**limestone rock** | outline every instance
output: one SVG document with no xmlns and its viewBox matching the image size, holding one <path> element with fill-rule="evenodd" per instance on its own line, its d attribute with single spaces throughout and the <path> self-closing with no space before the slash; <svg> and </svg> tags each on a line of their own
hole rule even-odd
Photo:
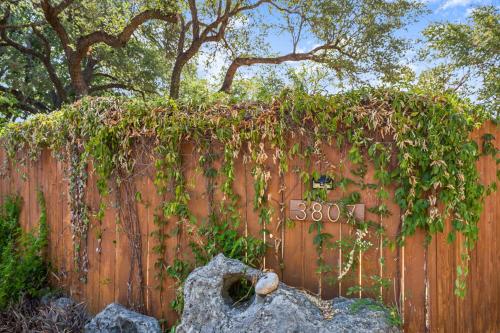
<svg viewBox="0 0 500 333">
<path fill-rule="evenodd" d="M 259 295 L 266 295 L 271 293 L 277 289 L 279 284 L 279 278 L 277 274 L 273 272 L 270 272 L 263 275 L 258 281 L 255 286 L 255 293 Z"/>
<path fill-rule="evenodd" d="M 71 299 L 67 297 L 62 297 L 52 300 L 50 303 L 52 306 L 63 310 L 67 310 L 72 307 L 76 305 L 76 303 Z"/>
<path fill-rule="evenodd" d="M 243 278 L 249 281 L 256 281 L 265 275 L 261 271 L 251 268 L 236 260 L 229 259 L 220 254 L 205 266 L 195 269 L 188 277 L 185 283 L 184 292 L 185 303 L 181 323 L 177 328 L 176 333 L 185 333 L 200 332 L 204 333 L 245 332 L 355 332 L 363 333 L 374 332 L 400 332 L 388 323 L 386 313 L 382 309 L 376 310 L 372 307 L 362 307 L 352 312 L 352 304 L 360 301 L 342 298 L 338 298 L 327 302 L 333 310 L 334 316 L 326 316 L 324 309 L 320 309 L 311 301 L 311 297 L 303 292 L 279 282 L 276 290 L 265 297 L 255 296 L 246 302 L 235 304 L 230 294 L 231 286 Z"/>
<path fill-rule="evenodd" d="M 102 311 L 93 318 L 85 327 L 84 332 L 87 333 L 119 333 L 159 333 L 161 332 L 159 324 L 155 318 L 146 316 L 130 310 L 116 303 L 111 303 Z"/>
</svg>

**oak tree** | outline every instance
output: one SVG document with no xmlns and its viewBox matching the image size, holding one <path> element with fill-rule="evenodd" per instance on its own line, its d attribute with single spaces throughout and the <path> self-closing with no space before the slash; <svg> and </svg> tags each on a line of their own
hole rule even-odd
<svg viewBox="0 0 500 333">
<path fill-rule="evenodd" d="M 143 54 L 148 52 L 143 43 L 131 37 L 143 26 L 153 21 L 160 21 L 166 24 L 176 24 L 178 18 L 176 5 L 162 0 L 152 6 L 149 1 L 93 1 L 61 0 L 56 3 L 54 0 L 8 0 L 0 5 L 0 90 L 16 99 L 19 108 L 28 113 L 44 112 L 59 107 L 64 103 L 72 101 L 90 93 L 96 93 L 116 88 L 135 91 L 135 82 L 124 82 L 120 74 L 125 74 L 120 66 L 126 67 L 128 57 L 135 61 Z M 122 51 L 128 45 L 128 52 L 135 50 L 131 56 Z M 132 77 L 133 81 L 141 81 L 141 75 Z"/>
<path fill-rule="evenodd" d="M 255 65 L 277 65 L 286 62 L 309 61 L 325 64 L 340 76 L 349 75 L 360 77 L 367 74 L 384 72 L 388 74 L 396 67 L 407 46 L 406 40 L 394 34 L 417 17 L 424 10 L 420 1 L 402 0 L 389 1 L 385 0 L 349 0 L 331 1 L 327 0 L 283 1 L 277 0 L 233 1 L 229 0 L 207 1 L 186 0 L 180 10 L 180 17 L 178 24 L 177 53 L 170 80 L 170 97 L 178 98 L 183 67 L 208 45 L 212 50 L 224 50 L 228 55 L 228 64 L 220 91 L 230 92 L 234 78 L 240 68 Z M 273 32 L 278 34 L 277 38 L 288 41 L 288 51 L 281 54 L 274 53 L 267 37 Z"/>
</svg>

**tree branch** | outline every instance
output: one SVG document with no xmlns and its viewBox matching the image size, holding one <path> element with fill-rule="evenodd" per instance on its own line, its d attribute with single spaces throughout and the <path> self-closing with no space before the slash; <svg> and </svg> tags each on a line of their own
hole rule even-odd
<svg viewBox="0 0 500 333">
<path fill-rule="evenodd" d="M 200 28 L 197 9 L 196 4 L 196 0 L 189 0 L 189 6 L 191 13 L 192 21 L 192 25 L 193 39 L 197 39 L 199 38 Z"/>
<path fill-rule="evenodd" d="M 105 84 L 93 86 L 89 88 L 89 93 L 94 93 L 98 91 L 114 89 L 120 89 L 132 91 L 137 92 L 141 94 L 143 99 L 145 98 L 145 92 L 152 93 L 154 92 L 146 91 L 147 92 L 138 89 L 130 85 L 125 84 L 121 83 L 107 83 L 109 84 Z"/>
<path fill-rule="evenodd" d="M 60 40 L 65 53 L 68 60 L 71 58 L 73 51 L 70 46 L 71 42 L 68 34 L 66 30 L 60 21 L 58 17 L 60 11 L 57 11 L 57 9 L 51 6 L 49 0 L 41 0 L 41 7 L 44 13 L 45 18 L 49 24 L 54 30 Z"/>
<path fill-rule="evenodd" d="M 94 76 L 94 71 L 99 61 L 95 59 L 91 56 L 90 56 L 86 58 L 86 62 L 84 66 L 83 72 L 83 76 L 86 83 L 89 86 Z"/>
<path fill-rule="evenodd" d="M 125 28 L 116 36 L 111 35 L 104 31 L 100 30 L 89 34 L 78 39 L 77 44 L 77 52 L 80 56 L 85 55 L 91 46 L 97 43 L 104 43 L 112 47 L 117 48 L 124 47 L 138 27 L 148 20 L 156 19 L 171 23 L 178 23 L 178 14 L 165 14 L 158 10 L 146 10 L 135 16 Z"/>
<path fill-rule="evenodd" d="M 45 53 L 39 52 L 31 48 L 26 47 L 9 38 L 6 29 L 0 29 L 0 38 L 4 41 L 6 45 L 11 47 L 26 55 L 29 55 L 38 58 L 43 64 L 56 91 L 59 101 L 58 105 L 66 100 L 66 92 L 61 81 L 57 75 L 54 67 L 51 62 L 51 50 L 49 42 L 43 34 L 38 29 L 34 24 L 32 27 L 33 32 L 41 41 L 44 47 Z M 3 24 L 7 23 L 11 13 L 8 10 L 0 22 Z"/>
<path fill-rule="evenodd" d="M 26 54 L 42 59 L 44 55 L 30 48 L 28 48 L 12 40 L 8 37 L 6 29 L 4 29 L 0 28 L 0 38 L 4 41 L 6 45 L 10 46 L 16 49 L 20 52 Z M 11 10 L 7 9 L 4 16 L 0 21 L 0 27 L 6 25 L 10 17 L 10 11 Z"/>
<path fill-rule="evenodd" d="M 224 80 L 220 91 L 228 93 L 230 92 L 234 77 L 238 69 L 243 66 L 249 66 L 257 64 L 280 64 L 289 61 L 300 61 L 309 60 L 317 62 L 324 62 L 325 60 L 323 56 L 316 54 L 321 51 L 333 50 L 331 49 L 339 50 L 336 44 L 326 44 L 317 47 L 310 51 L 305 53 L 292 53 L 275 57 L 239 57 L 233 60 L 226 72 Z"/>
<path fill-rule="evenodd" d="M 181 16 L 180 20 L 181 22 L 181 28 L 179 33 L 179 37 L 177 45 L 177 55 L 179 55 L 183 53 L 184 49 L 186 33 L 187 29 L 188 29 L 186 24 L 183 22 L 185 22 L 183 17 Z"/>
<path fill-rule="evenodd" d="M 190 11 L 193 16 L 191 21 L 193 25 L 193 32 L 196 30 L 194 29 L 195 21 L 200 26 L 204 27 L 203 31 L 197 33 L 198 36 L 193 35 L 191 43 L 187 49 L 177 55 L 172 72 L 170 82 L 170 97 L 176 99 L 179 95 L 181 74 L 183 68 L 188 62 L 200 49 L 203 44 L 209 42 L 218 42 L 222 40 L 225 34 L 225 31 L 231 17 L 244 11 L 254 9 L 265 3 L 268 3 L 272 0 L 260 0 L 251 5 L 241 6 L 241 0 L 232 8 L 232 0 L 227 0 L 223 9 L 222 1 L 218 1 L 217 17 L 213 22 L 206 24 L 199 22 L 197 15 L 196 8 L 190 2 Z M 184 43 L 184 38 L 181 34 L 182 40 L 182 46 Z"/>
<path fill-rule="evenodd" d="M 121 89 L 132 90 L 131 87 L 131 86 L 121 83 L 110 83 L 106 84 L 93 86 L 89 88 L 89 92 L 92 93 L 97 91 L 113 89 Z"/>
<path fill-rule="evenodd" d="M 67 97 L 67 94 L 62 82 L 58 76 L 54 67 L 51 62 L 51 48 L 50 43 L 46 37 L 35 27 L 31 27 L 33 31 L 42 42 L 44 46 L 45 51 L 45 55 L 44 59 L 41 59 L 44 65 L 55 88 L 58 100 L 55 106 L 58 108 L 62 103 L 66 101 Z"/>
<path fill-rule="evenodd" d="M 112 80 L 118 80 L 117 78 L 111 75 L 110 74 L 97 72 L 98 73 L 94 73 L 94 77 L 100 76 L 108 78 Z"/>
<path fill-rule="evenodd" d="M 201 45 L 206 42 L 217 42 L 223 39 L 230 18 L 242 12 L 252 10 L 257 8 L 263 4 L 273 4 L 273 1 L 269 0 L 260 0 L 252 4 L 244 6 L 236 6 L 231 10 L 231 1 L 228 0 L 226 3 L 226 7 L 223 15 L 219 15 L 216 20 L 206 26 L 198 39 L 194 39 L 193 45 L 197 43 Z M 209 33 L 215 31 L 218 27 L 218 31 L 213 35 L 209 35 Z"/>
<path fill-rule="evenodd" d="M 73 0 L 62 0 L 60 4 L 54 7 L 54 9 L 55 15 L 58 15 L 75 1 Z"/>
<path fill-rule="evenodd" d="M 7 30 L 15 30 L 32 27 L 35 26 L 41 26 L 47 24 L 44 22 L 31 22 L 33 23 L 19 24 L 0 24 L 0 30 L 6 29 Z"/>
<path fill-rule="evenodd" d="M 73 0 L 64 0 L 56 7 L 51 6 L 49 0 L 41 0 L 41 6 L 46 19 L 56 33 L 63 47 L 67 60 L 70 78 L 71 78 L 72 88 L 75 90 L 77 98 L 86 95 L 89 91 L 89 84 L 85 80 L 85 74 L 81 69 L 83 59 L 88 56 L 91 46 L 97 43 L 104 43 L 114 48 L 120 48 L 126 45 L 134 32 L 144 23 L 149 20 L 156 19 L 174 23 L 178 21 L 178 14 L 165 14 L 159 10 L 146 10 L 133 17 L 128 25 L 116 36 L 110 34 L 102 30 L 96 31 L 81 37 L 76 41 L 76 47 L 72 46 L 68 33 L 62 24 L 58 16 L 60 12 L 73 3 Z M 89 73 L 85 73 L 89 77 Z"/>
<path fill-rule="evenodd" d="M 51 47 L 49 42 L 47 38 L 43 35 L 41 31 L 39 31 L 34 25 L 32 28 L 33 33 L 41 40 L 45 51 L 45 55 L 47 56 L 50 55 L 51 51 Z"/>
<path fill-rule="evenodd" d="M 10 88 L 0 85 L 0 91 L 7 93 L 11 95 L 16 99 L 18 103 L 18 107 L 19 107 L 32 114 L 40 113 L 41 112 L 45 113 L 51 111 L 45 104 L 27 96 L 26 96 L 20 91 L 16 89 Z"/>
</svg>

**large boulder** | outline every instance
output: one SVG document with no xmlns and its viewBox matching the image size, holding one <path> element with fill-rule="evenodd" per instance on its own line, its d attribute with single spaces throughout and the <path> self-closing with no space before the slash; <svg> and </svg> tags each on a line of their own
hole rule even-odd
<svg viewBox="0 0 500 333">
<path fill-rule="evenodd" d="M 111 303 L 102 311 L 93 318 L 85 327 L 84 332 L 89 333 L 159 333 L 161 332 L 159 323 L 155 318 L 146 316 L 130 310 L 116 303 Z"/>
<path fill-rule="evenodd" d="M 232 299 L 231 291 L 237 283 L 246 280 L 255 285 L 262 277 L 268 285 L 269 275 L 258 270 L 251 268 L 236 260 L 229 259 L 221 254 L 212 259 L 210 263 L 193 271 L 187 278 L 184 289 L 185 304 L 181 323 L 177 328 L 177 333 L 210 332 L 352 332 L 400 332 L 388 323 L 386 313 L 381 307 L 371 306 L 356 306 L 353 312 L 353 305 L 363 301 L 339 298 L 329 301 L 322 301 L 301 291 L 279 282 L 278 288 L 265 295 L 256 295 L 245 301 Z M 364 300 L 367 304 L 372 301 Z"/>
</svg>

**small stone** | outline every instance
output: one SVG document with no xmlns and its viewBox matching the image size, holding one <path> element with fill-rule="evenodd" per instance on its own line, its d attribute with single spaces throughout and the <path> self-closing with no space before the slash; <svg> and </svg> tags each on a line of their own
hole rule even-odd
<svg viewBox="0 0 500 333">
<path fill-rule="evenodd" d="M 85 327 L 84 332 L 87 333 L 114 333 L 118 332 L 125 333 L 159 333 L 161 332 L 159 324 L 155 318 L 143 315 L 133 311 L 129 310 L 122 306 L 116 303 L 111 303 L 101 312 L 92 319 Z"/>
<path fill-rule="evenodd" d="M 72 299 L 65 297 L 61 297 L 56 299 L 55 299 L 50 302 L 50 306 L 51 304 L 52 306 L 62 310 L 67 311 L 76 304 Z"/>
<path fill-rule="evenodd" d="M 262 296 L 267 295 L 273 292 L 278 288 L 279 282 L 279 278 L 277 274 L 273 272 L 269 272 L 264 274 L 264 276 L 259 279 L 255 287 L 255 293 Z"/>
<path fill-rule="evenodd" d="M 40 300 L 43 305 L 49 305 L 51 301 L 53 301 L 55 298 L 56 297 L 52 294 L 46 294 L 41 297 Z"/>
</svg>

